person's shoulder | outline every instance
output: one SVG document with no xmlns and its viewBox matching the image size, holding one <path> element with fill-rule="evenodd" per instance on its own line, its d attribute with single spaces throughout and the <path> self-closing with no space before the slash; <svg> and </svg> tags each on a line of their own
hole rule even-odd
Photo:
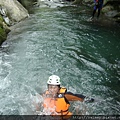
<svg viewBox="0 0 120 120">
<path fill-rule="evenodd" d="M 67 88 L 62 86 L 60 89 L 60 92 L 65 93 L 67 92 Z"/>
<path fill-rule="evenodd" d="M 66 87 L 62 86 L 59 88 L 64 89 L 68 89 Z"/>
</svg>

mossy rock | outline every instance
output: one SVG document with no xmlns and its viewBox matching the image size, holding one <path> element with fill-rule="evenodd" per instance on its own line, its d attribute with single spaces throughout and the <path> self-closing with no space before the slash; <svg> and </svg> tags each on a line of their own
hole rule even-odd
<svg viewBox="0 0 120 120">
<path fill-rule="evenodd" d="M 104 6 L 106 7 L 102 8 L 102 12 L 105 13 L 110 12 L 108 11 L 114 10 L 114 7 L 111 5 L 107 5 L 109 6 Z"/>
<path fill-rule="evenodd" d="M 0 19 L 0 27 L 3 27 L 3 23 Z"/>
<path fill-rule="evenodd" d="M 3 26 L 3 20 L 1 14 L 0 17 L 0 46 L 1 44 L 5 39 L 5 35 L 6 37 L 5 32 Z"/>
<path fill-rule="evenodd" d="M 4 27 L 3 29 L 0 25 L 0 46 L 2 43 L 3 42 L 6 40 L 7 36 L 6 31 L 5 33 Z"/>
<path fill-rule="evenodd" d="M 7 36 L 7 35 L 10 31 L 9 27 L 6 25 L 1 15 L 0 16 L 0 45 L 6 40 Z"/>
<path fill-rule="evenodd" d="M 1 15 L 0 16 L 0 26 L 2 26 L 3 19 Z"/>
<path fill-rule="evenodd" d="M 0 21 L 3 21 L 3 19 L 1 15 L 0 16 Z"/>
</svg>

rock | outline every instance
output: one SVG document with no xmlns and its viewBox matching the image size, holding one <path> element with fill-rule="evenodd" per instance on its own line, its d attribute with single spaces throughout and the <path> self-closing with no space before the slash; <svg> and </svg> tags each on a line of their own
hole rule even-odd
<svg viewBox="0 0 120 120">
<path fill-rule="evenodd" d="M 28 11 L 16 0 L 2 0 L 1 2 L 0 0 L 0 4 L 6 8 L 7 13 L 9 16 L 8 17 L 14 22 L 18 22 L 24 19 L 29 16 Z"/>
<path fill-rule="evenodd" d="M 102 10 L 103 13 L 106 13 L 112 10 L 114 10 L 114 7 L 112 5 L 108 5 L 102 8 Z"/>
<path fill-rule="evenodd" d="M 118 13 L 114 16 L 114 19 L 117 21 L 115 22 L 119 22 L 120 24 L 120 12 Z"/>
<path fill-rule="evenodd" d="M 5 22 L 1 23 L 3 24 L 3 27 L 5 31 L 7 34 L 12 30 L 9 29 L 11 28 L 7 26 Z"/>
<path fill-rule="evenodd" d="M 7 36 L 7 35 L 4 28 L 3 28 L 2 24 L 3 24 L 1 20 L 0 22 L 0 44 L 1 46 L 2 42 L 4 42 Z"/>
<path fill-rule="evenodd" d="M 7 35 L 10 31 L 10 29 L 6 24 L 3 19 L 1 15 L 0 16 L 0 46 L 3 41 L 4 43 L 4 40 L 6 40 Z"/>
<path fill-rule="evenodd" d="M 29 13 L 33 12 L 31 8 L 35 5 L 37 4 L 38 0 L 18 0 L 28 11 Z"/>
<path fill-rule="evenodd" d="M 16 0 L 0 0 L 0 45 L 6 40 L 7 36 L 7 35 L 10 31 L 9 25 L 10 26 L 16 23 L 17 22 L 19 22 L 29 16 L 28 11 L 29 10 L 27 10 Z"/>
<path fill-rule="evenodd" d="M 120 18 L 119 16 L 116 20 L 116 22 L 120 23 Z"/>
<path fill-rule="evenodd" d="M 104 14 L 109 17 L 114 17 L 119 13 L 115 10 L 111 11 L 109 11 Z"/>
<path fill-rule="evenodd" d="M 2 17 L 7 25 L 10 25 L 10 20 L 7 15 L 7 11 L 5 7 L 1 5 L 0 6 L 0 13 L 2 16 Z"/>
</svg>

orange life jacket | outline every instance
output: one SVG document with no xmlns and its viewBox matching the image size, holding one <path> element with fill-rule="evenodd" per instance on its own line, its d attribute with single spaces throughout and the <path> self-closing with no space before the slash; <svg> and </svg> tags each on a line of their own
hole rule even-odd
<svg viewBox="0 0 120 120">
<path fill-rule="evenodd" d="M 62 88 L 64 87 L 60 88 L 60 90 L 56 98 L 51 98 L 48 89 L 45 93 L 44 105 L 43 103 L 44 108 L 48 109 L 52 112 L 50 113 L 53 113 L 53 115 L 58 115 L 67 116 L 71 116 L 72 114 L 72 113 L 68 111 L 70 105 L 68 101 L 65 100 L 64 94 L 66 90 L 66 88 Z"/>
</svg>

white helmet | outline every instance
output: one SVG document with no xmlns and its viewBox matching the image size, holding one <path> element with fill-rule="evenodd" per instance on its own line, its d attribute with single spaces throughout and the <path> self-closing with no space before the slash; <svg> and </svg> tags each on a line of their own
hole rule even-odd
<svg viewBox="0 0 120 120">
<path fill-rule="evenodd" d="M 61 83 L 60 84 L 60 80 L 59 76 L 55 75 L 51 75 L 53 76 L 50 76 L 47 82 L 47 84 L 56 85 L 60 85 Z"/>
</svg>

